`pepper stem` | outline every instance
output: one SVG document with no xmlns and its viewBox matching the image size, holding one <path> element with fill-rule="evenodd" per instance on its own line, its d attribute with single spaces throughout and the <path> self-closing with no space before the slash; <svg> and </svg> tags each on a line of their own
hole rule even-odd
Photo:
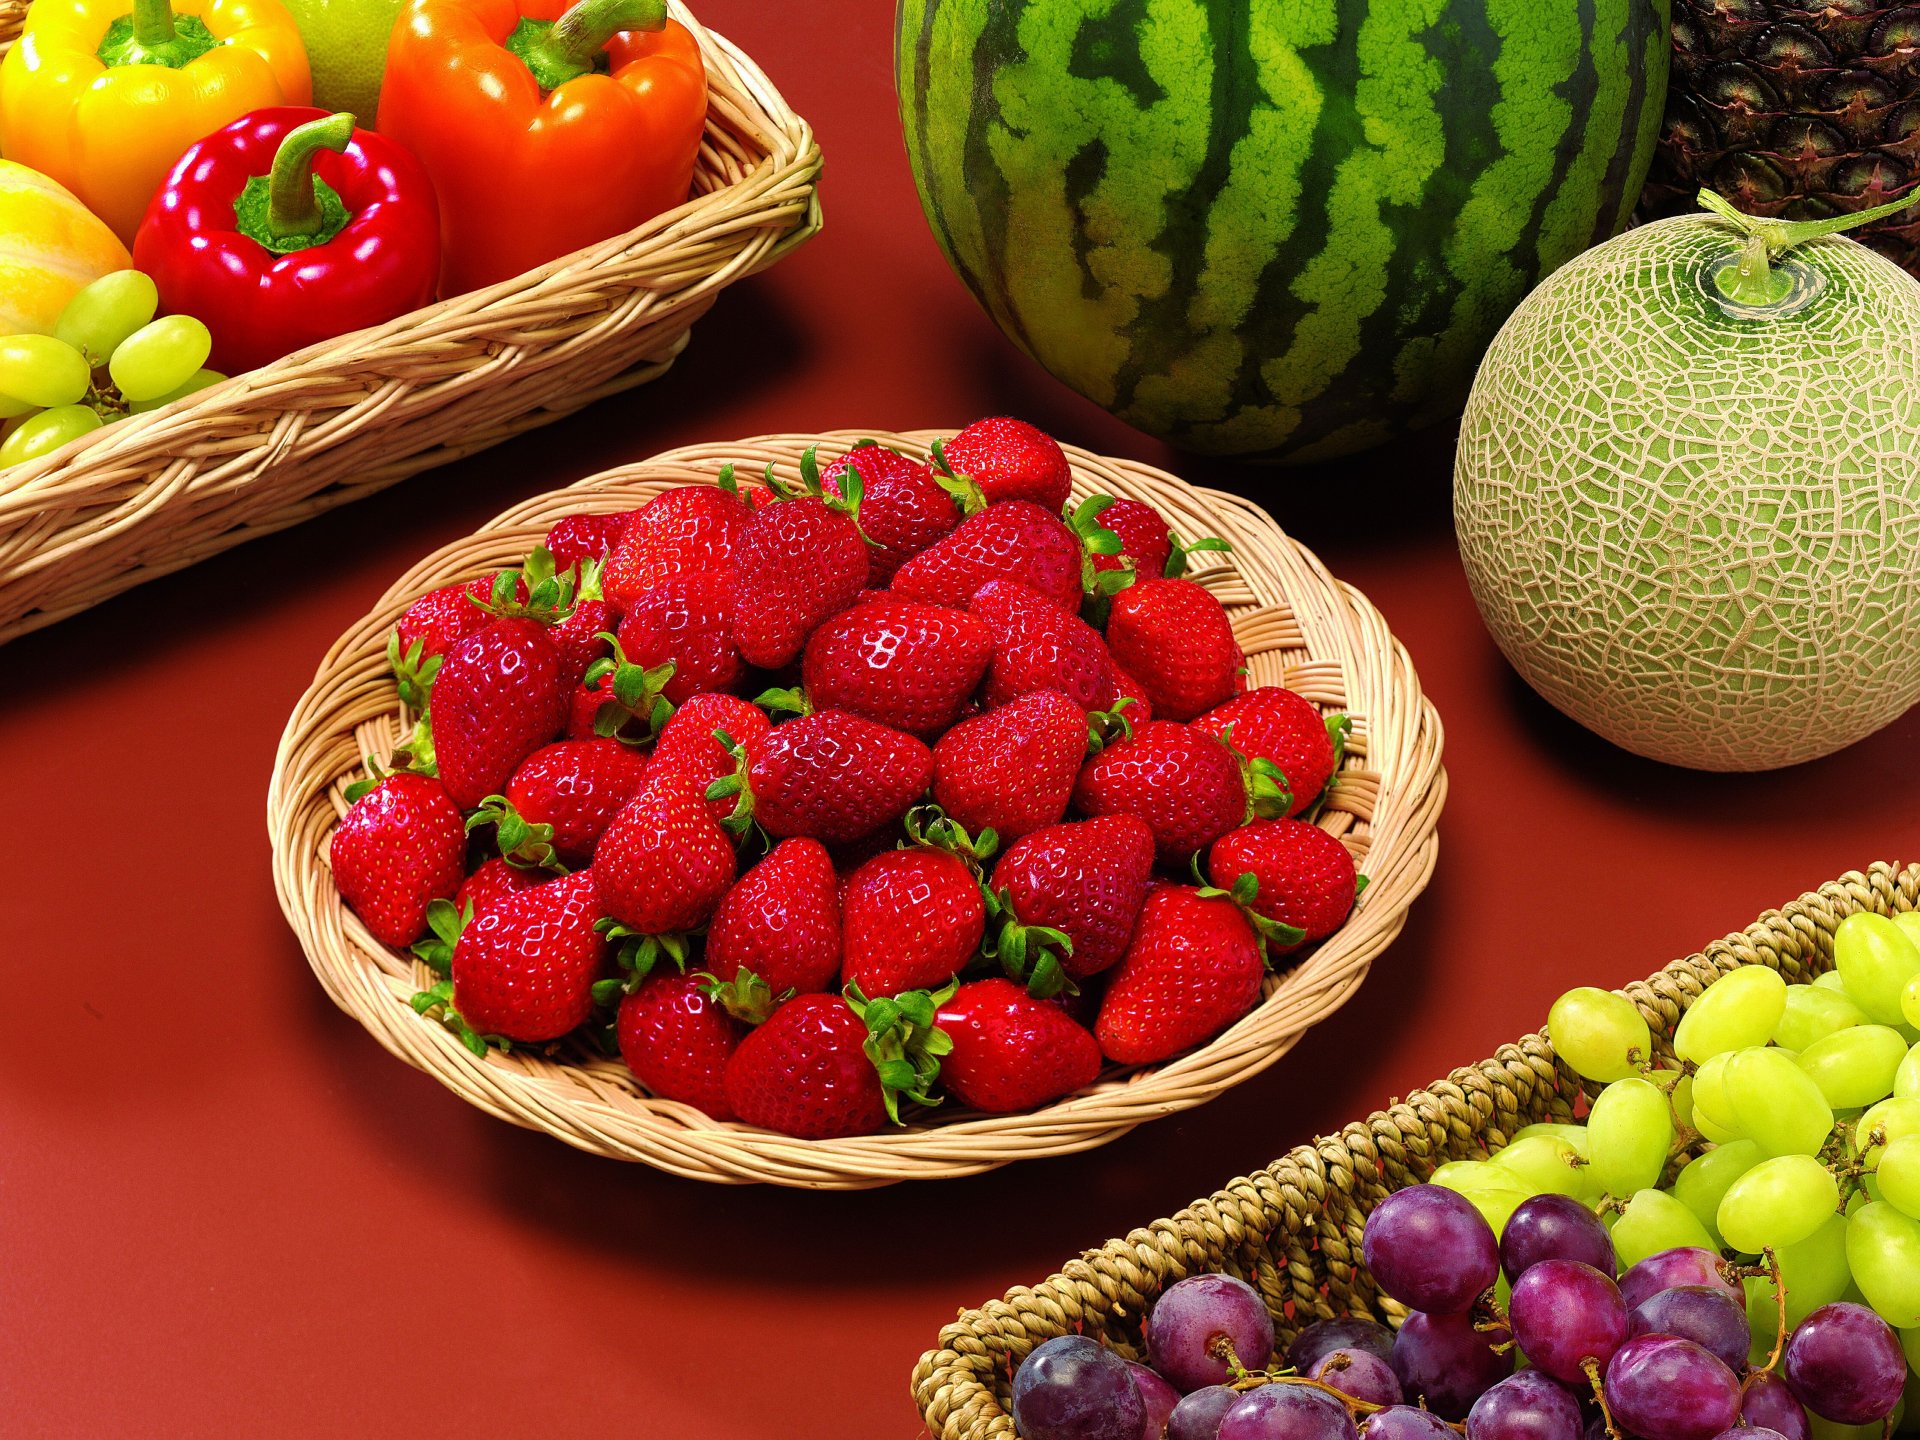
<svg viewBox="0 0 1920 1440">
<path fill-rule="evenodd" d="M 132 31 L 135 44 L 140 47 L 150 49 L 165 45 L 175 40 L 178 34 L 172 9 L 169 0 L 133 0 L 132 13 Z"/>
<path fill-rule="evenodd" d="M 267 227 L 270 234 L 279 239 L 308 235 L 320 230 L 326 221 L 317 195 L 314 165 L 320 151 L 344 152 L 351 140 L 356 123 L 354 115 L 342 112 L 303 124 L 289 132 L 281 141 L 270 172 L 268 192 Z"/>
<path fill-rule="evenodd" d="M 1714 280 L 1722 295 L 1740 305 L 1765 306 L 1779 303 L 1793 288 L 1793 281 L 1773 268 L 1775 260 L 1792 248 L 1815 239 L 1837 234 L 1894 214 L 1915 204 L 1916 196 L 1909 195 L 1866 210 L 1815 221 L 1792 222 L 1744 214 L 1717 193 L 1703 188 L 1696 197 L 1702 206 L 1736 227 L 1745 237 L 1739 265 L 1721 269 Z"/>
<path fill-rule="evenodd" d="M 660 31 L 668 20 L 665 0 L 578 0 L 541 33 L 515 36 L 522 43 L 509 46 L 525 62 L 544 91 L 550 91 L 572 79 L 593 72 L 598 55 L 616 34 L 632 31 Z"/>
</svg>

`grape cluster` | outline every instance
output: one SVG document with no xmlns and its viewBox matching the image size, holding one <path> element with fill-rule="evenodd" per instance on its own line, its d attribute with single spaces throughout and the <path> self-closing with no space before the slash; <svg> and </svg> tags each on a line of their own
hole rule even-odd
<svg viewBox="0 0 1920 1440">
<path fill-rule="evenodd" d="M 23 334 L 0 338 L 0 421 L 6 436 L 0 443 L 0 470 L 34 459 L 114 420 L 159 407 L 226 378 L 204 367 L 211 350 L 211 335 L 202 321 L 181 314 L 156 318 L 160 296 L 152 279 L 138 270 L 112 272 L 75 293 L 60 316 L 53 335 Z"/>
</svg>

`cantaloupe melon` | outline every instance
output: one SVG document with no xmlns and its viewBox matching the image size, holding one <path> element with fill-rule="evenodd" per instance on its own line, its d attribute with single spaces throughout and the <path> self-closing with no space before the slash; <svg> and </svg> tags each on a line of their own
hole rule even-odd
<svg viewBox="0 0 1920 1440">
<path fill-rule="evenodd" d="M 1888 723 L 1920 698 L 1920 282 L 1834 230 L 1900 206 L 1805 226 L 1750 219 L 1706 195 L 1719 213 L 1670 219 L 1633 230 L 1568 263 L 1533 292 L 1499 332 L 1478 372 L 1462 424 L 1455 473 L 1456 534 L 1475 598 L 1497 643 L 1532 686 L 1566 713 L 1628 750 L 1685 767 L 1751 771 L 1796 763 L 1838 750 Z"/>
</svg>

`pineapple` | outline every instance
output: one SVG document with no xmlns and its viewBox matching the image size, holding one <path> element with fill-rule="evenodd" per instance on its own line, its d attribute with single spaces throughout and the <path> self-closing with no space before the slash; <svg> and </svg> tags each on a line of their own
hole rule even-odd
<svg viewBox="0 0 1920 1440">
<path fill-rule="evenodd" d="M 1865 209 L 1910 193 L 1920 181 L 1920 4 L 1884 0 L 1673 0 L 1673 67 L 1662 138 L 1643 206 L 1653 216 L 1692 211 L 1699 188 L 1714 189 L 1747 213 L 1797 220 Z M 1920 275 L 1920 207 L 1899 212 L 1854 236 Z"/>
</svg>

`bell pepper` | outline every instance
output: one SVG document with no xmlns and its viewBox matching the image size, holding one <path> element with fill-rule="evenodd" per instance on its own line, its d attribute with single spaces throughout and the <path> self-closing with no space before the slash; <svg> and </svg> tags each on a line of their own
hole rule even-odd
<svg viewBox="0 0 1920 1440">
<path fill-rule="evenodd" d="M 628 230 L 687 199 L 707 111 L 706 76 L 697 43 L 685 27 L 667 18 L 663 0 L 581 0 L 561 13 L 559 0 L 410 0 L 391 38 L 377 127 L 420 157 L 440 198 L 443 244 L 442 295 L 454 295 L 501 281 Z"/>
<path fill-rule="evenodd" d="M 0 160 L 0 335 L 27 333 L 52 334 L 60 314 L 78 290 L 110 272 L 127 268 L 133 263 L 121 242 L 65 188 L 24 166 Z"/>
<path fill-rule="evenodd" d="M 439 223 L 431 183 L 417 160 L 389 139 L 355 127 L 352 115 L 281 106 L 249 114 L 190 148 L 165 179 L 135 239 L 134 263 L 153 277 L 165 308 L 202 318 L 214 336 L 213 367 L 230 375 L 254 369 L 310 344 L 393 319 L 432 300 L 439 269 Z"/>
<path fill-rule="evenodd" d="M 122 0 L 36 0 L 27 14 L 22 37 L 0 66 L 0 152 L 67 186 L 129 245 L 159 183 L 187 146 L 250 111 L 267 106 L 309 103 L 310 79 L 305 49 L 294 20 L 277 0 L 172 0 Z"/>
</svg>

